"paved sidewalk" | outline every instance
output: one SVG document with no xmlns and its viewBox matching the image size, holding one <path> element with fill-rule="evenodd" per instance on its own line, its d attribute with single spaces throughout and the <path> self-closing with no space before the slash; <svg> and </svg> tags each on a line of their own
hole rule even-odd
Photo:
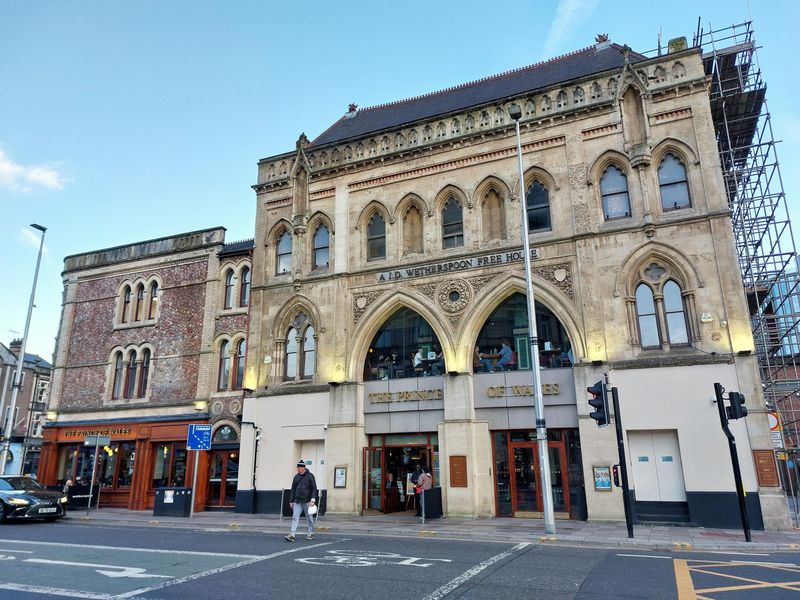
<svg viewBox="0 0 800 600">
<path fill-rule="evenodd" d="M 542 520 L 501 518 L 483 519 L 448 518 L 427 520 L 425 524 L 411 514 L 395 513 L 388 515 L 364 516 L 327 515 L 317 521 L 317 532 L 344 535 L 373 535 L 511 542 L 526 542 L 538 544 L 558 544 L 600 547 L 643 548 L 654 550 L 728 550 L 756 552 L 761 551 L 800 551 L 800 531 L 786 532 L 752 532 L 752 543 L 745 542 L 742 531 L 688 527 L 656 526 L 638 525 L 634 527 L 635 539 L 629 539 L 624 522 L 600 522 L 556 521 L 556 535 L 546 535 Z M 279 519 L 277 515 L 249 514 L 216 511 L 195 513 L 192 518 L 174 517 L 154 517 L 152 512 L 110 508 L 91 511 L 87 517 L 86 511 L 70 511 L 65 519 L 74 522 L 85 521 L 95 523 L 160 527 L 172 527 L 253 531 L 279 535 L 289 532 L 290 518 Z"/>
</svg>

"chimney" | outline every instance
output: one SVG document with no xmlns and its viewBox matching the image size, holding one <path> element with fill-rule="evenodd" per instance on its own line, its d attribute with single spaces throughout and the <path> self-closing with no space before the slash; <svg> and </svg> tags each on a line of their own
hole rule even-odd
<svg viewBox="0 0 800 600">
<path fill-rule="evenodd" d="M 18 358 L 22 347 L 22 339 L 19 338 L 14 340 L 10 343 L 9 350 Z"/>
</svg>

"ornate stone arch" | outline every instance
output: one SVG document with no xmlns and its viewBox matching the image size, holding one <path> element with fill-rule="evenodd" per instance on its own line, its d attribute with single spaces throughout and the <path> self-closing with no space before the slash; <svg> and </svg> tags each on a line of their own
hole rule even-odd
<svg viewBox="0 0 800 600">
<path fill-rule="evenodd" d="M 323 325 L 320 312 L 312 301 L 307 296 L 300 294 L 296 294 L 286 302 L 284 304 L 277 313 L 273 322 L 273 329 L 272 334 L 274 339 L 279 340 L 285 339 L 286 333 L 291 326 L 297 315 L 301 313 L 305 313 L 313 325 L 317 334 L 325 332 Z"/>
<path fill-rule="evenodd" d="M 334 262 L 334 258 L 335 252 L 333 251 L 335 238 L 334 224 L 331 218 L 325 213 L 321 211 L 317 211 L 311 215 L 308 221 L 307 229 L 308 233 L 306 242 L 307 248 L 306 256 L 309 263 L 306 268 L 310 272 L 314 270 L 314 237 L 319 226 L 323 225 L 327 228 L 329 236 L 328 269 L 332 273 Z"/>
<path fill-rule="evenodd" d="M 420 218 L 419 231 L 417 232 L 420 251 L 423 254 L 425 250 L 425 219 L 430 217 L 431 213 L 426 202 L 419 196 L 413 193 L 409 193 L 404 196 L 396 206 L 393 217 L 399 225 L 399 230 L 398 234 L 400 250 L 400 255 L 407 255 L 407 246 L 411 245 L 407 236 L 411 236 L 415 235 L 415 231 L 407 231 L 407 227 L 406 216 L 410 210 L 415 209 L 419 212 Z"/>
<path fill-rule="evenodd" d="M 660 141 L 654 148 L 652 152 L 652 162 L 657 168 L 665 156 L 669 153 L 675 154 L 683 163 L 687 168 L 691 165 L 698 165 L 699 161 L 697 153 L 691 145 L 677 138 L 669 137 Z"/>
<path fill-rule="evenodd" d="M 621 169 L 626 176 L 630 180 L 633 174 L 629 159 L 624 153 L 614 150 L 606 150 L 597 156 L 592 162 L 588 172 L 588 179 L 587 183 L 599 189 L 600 178 L 607 167 L 613 165 Z"/>
<path fill-rule="evenodd" d="M 212 443 L 218 431 L 225 427 L 230 427 L 236 433 L 236 439 L 228 443 L 240 442 L 241 438 L 241 427 L 236 421 L 226 417 L 224 417 L 213 423 L 211 437 Z"/>
<path fill-rule="evenodd" d="M 461 204 L 463 208 L 472 208 L 472 202 L 465 191 L 453 184 L 447 184 L 436 195 L 432 204 L 432 208 L 435 215 L 438 215 L 442 210 L 447 200 L 452 196 L 456 198 Z"/>
<path fill-rule="evenodd" d="M 617 275 L 614 288 L 614 297 L 632 295 L 636 285 L 641 279 L 640 274 L 641 270 L 647 267 L 650 262 L 656 261 L 662 261 L 669 266 L 685 290 L 693 290 L 705 287 L 705 285 L 690 260 L 683 252 L 676 248 L 657 241 L 650 241 L 641 245 L 630 253 L 623 263 Z"/>
<path fill-rule="evenodd" d="M 383 202 L 376 200 L 371 200 L 360 212 L 355 229 L 358 231 L 366 231 L 366 228 L 373 214 L 376 212 L 380 213 L 387 225 L 394 224 L 394 218 L 387 207 Z"/>
<path fill-rule="evenodd" d="M 279 238 L 284 231 L 288 231 L 294 238 L 293 228 L 292 224 L 288 219 L 282 218 L 277 221 L 270 229 L 265 236 L 265 245 L 274 248 L 277 244 Z"/>
<path fill-rule="evenodd" d="M 512 194 L 511 189 L 506 182 L 495 176 L 489 176 L 479 183 L 473 195 L 478 209 L 478 224 L 480 228 L 479 239 L 485 242 L 492 240 L 498 241 L 508 239 L 509 221 L 508 207 Z M 500 202 L 497 207 L 495 198 L 489 198 L 492 192 Z M 499 215 L 495 211 L 499 209 Z M 488 208 L 487 203 L 491 204 Z"/>
<path fill-rule="evenodd" d="M 441 327 L 444 320 L 441 315 L 433 312 L 430 307 L 430 299 L 410 288 L 399 290 L 392 294 L 375 301 L 365 312 L 353 333 L 350 358 L 346 367 L 347 378 L 351 381 L 361 381 L 363 376 L 362 369 L 371 341 L 384 322 L 396 311 L 401 308 L 408 308 L 416 312 L 425 319 L 436 335 L 442 347 L 446 364 L 454 364 L 458 350 L 453 344 L 449 332 Z"/>
<path fill-rule="evenodd" d="M 471 365 L 473 348 L 483 325 L 500 304 L 515 293 L 527 294 L 526 280 L 518 274 L 508 272 L 496 279 L 486 288 L 487 292 L 478 298 L 464 315 L 460 336 L 456 341 L 459 349 L 459 360 L 466 361 L 460 364 Z M 535 300 L 548 308 L 558 319 L 566 331 L 571 343 L 576 363 L 587 354 L 585 337 L 576 315 L 566 309 L 568 305 L 563 300 L 563 295 L 549 284 L 534 276 L 533 283 Z"/>
</svg>

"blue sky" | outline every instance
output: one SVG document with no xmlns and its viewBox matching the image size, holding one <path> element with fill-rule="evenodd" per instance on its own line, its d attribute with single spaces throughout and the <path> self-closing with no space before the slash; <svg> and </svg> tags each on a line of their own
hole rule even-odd
<svg viewBox="0 0 800 600">
<path fill-rule="evenodd" d="M 532 63 L 590 45 L 599 32 L 641 51 L 655 49 L 660 28 L 664 39 L 694 34 L 698 17 L 717 28 L 753 17 L 776 137 L 784 142 L 778 149 L 789 203 L 800 201 L 800 150 L 800 110 L 793 90 L 798 82 L 796 27 L 800 11 L 795 1 L 775 0 L 747 3 L 743 0 L 650 2 L 642 12 L 630 14 L 631 2 L 594 0 L 459 2 L 407 1 L 394 3 L 376 1 L 281 3 L 259 1 L 213 2 L 194 0 L 116 2 L 4 0 L 0 5 L 0 269 L 7 291 L 0 296 L 0 341 L 6 344 L 23 330 L 38 245 L 37 233 L 26 226 L 35 222 L 49 227 L 27 350 L 50 359 L 60 319 L 63 259 L 67 255 L 219 225 L 228 228 L 228 242 L 252 237 L 255 209 L 256 160 L 292 149 L 301 131 L 312 139 L 344 113 L 351 101 L 364 107 L 429 92 Z M 800 211 L 795 213 L 795 229 L 800 231 Z"/>
</svg>

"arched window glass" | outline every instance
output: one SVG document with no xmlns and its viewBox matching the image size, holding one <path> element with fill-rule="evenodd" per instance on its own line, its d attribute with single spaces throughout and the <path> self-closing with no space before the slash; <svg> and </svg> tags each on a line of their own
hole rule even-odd
<svg viewBox="0 0 800 600">
<path fill-rule="evenodd" d="M 291 328 L 287 335 L 285 346 L 286 350 L 285 363 L 285 378 L 288 380 L 292 380 L 297 377 L 298 369 L 298 333 L 295 328 Z"/>
<path fill-rule="evenodd" d="M 493 188 L 486 193 L 483 201 L 482 210 L 483 236 L 485 240 L 496 240 L 505 238 L 505 218 L 503 202 L 500 196 L 496 190 Z"/>
<path fill-rule="evenodd" d="M 159 301 L 158 296 L 159 290 L 158 283 L 154 281 L 150 286 L 150 292 L 148 314 L 148 319 L 155 319 L 157 302 Z"/>
<path fill-rule="evenodd" d="M 144 349 L 142 355 L 142 359 L 139 374 L 138 390 L 137 397 L 145 397 L 149 378 L 150 362 L 151 354 L 149 349 Z"/>
<path fill-rule="evenodd" d="M 666 318 L 667 332 L 670 344 L 676 345 L 689 343 L 687 326 L 681 289 L 675 281 L 670 280 L 663 286 L 664 304 L 664 310 Z"/>
<path fill-rule="evenodd" d="M 245 369 L 246 341 L 244 340 L 240 340 L 237 345 L 235 359 L 235 374 L 234 389 L 238 390 L 242 389 Z"/>
<path fill-rule="evenodd" d="M 114 372 L 112 390 L 112 399 L 117 399 L 121 397 L 124 373 L 124 365 L 122 352 L 117 352 L 114 357 Z"/>
<path fill-rule="evenodd" d="M 534 181 L 532 185 L 528 188 L 526 195 L 526 204 L 528 220 L 528 227 L 530 232 L 546 230 L 551 230 L 551 223 L 549 199 L 549 193 L 542 183 L 538 181 Z"/>
<path fill-rule="evenodd" d="M 230 348 L 230 341 L 224 341 L 220 347 L 219 363 L 218 382 L 218 391 L 226 390 L 229 388 L 231 363 Z"/>
<path fill-rule="evenodd" d="M 426 320 L 413 310 L 408 308 L 400 308 L 387 319 L 373 338 L 364 363 L 364 380 L 394 379 L 428 375 L 441 375 L 445 372 L 444 361 L 438 338 Z"/>
<path fill-rule="evenodd" d="M 404 255 L 415 253 L 423 253 L 422 215 L 417 206 L 413 205 L 408 208 L 403 219 L 403 251 Z"/>
<path fill-rule="evenodd" d="M 311 325 L 306 328 L 303 340 L 303 378 L 312 378 L 315 371 L 315 358 L 316 354 L 315 347 L 314 329 Z"/>
<path fill-rule="evenodd" d="M 464 245 L 462 205 L 453 197 L 450 197 L 445 204 L 442 213 L 442 240 L 444 249 L 459 247 Z"/>
<path fill-rule="evenodd" d="M 136 289 L 136 299 L 134 313 L 134 321 L 141 321 L 144 307 L 144 284 L 139 284 Z"/>
<path fill-rule="evenodd" d="M 636 309 L 638 321 L 640 337 L 642 347 L 647 348 L 660 347 L 661 343 L 660 339 L 658 322 L 652 288 L 642 282 L 636 289 Z"/>
<path fill-rule="evenodd" d="M 313 262 L 314 260 L 313 269 L 324 269 L 328 267 L 329 263 L 329 233 L 328 228 L 324 225 L 320 225 L 315 232 L 313 239 Z"/>
<path fill-rule="evenodd" d="M 131 398 L 135 397 L 137 378 L 137 355 L 135 351 L 131 351 L 129 355 L 127 366 L 127 370 L 125 390 L 124 398 Z"/>
<path fill-rule="evenodd" d="M 236 431 L 231 425 L 223 425 L 216 430 L 213 435 L 212 442 L 229 443 L 238 441 L 238 436 Z M 228 468 L 231 469 L 230 462 Z"/>
<path fill-rule="evenodd" d="M 276 274 L 279 275 L 291 273 L 292 263 L 292 237 L 288 231 L 284 231 L 279 238 L 277 246 L 276 265 Z"/>
<path fill-rule="evenodd" d="M 629 217 L 631 213 L 627 182 L 627 178 L 623 172 L 617 167 L 613 165 L 609 165 L 604 172 L 601 178 L 600 185 L 601 190 L 603 211 L 606 220 Z"/>
<path fill-rule="evenodd" d="M 232 307 L 233 298 L 234 280 L 234 274 L 232 270 L 226 271 L 225 280 L 224 303 L 224 308 L 228 309 Z"/>
<path fill-rule="evenodd" d="M 239 303 L 239 307 L 245 307 L 249 305 L 251 281 L 251 272 L 248 267 L 244 267 L 241 272 L 240 276 L 241 280 Z"/>
<path fill-rule="evenodd" d="M 376 213 L 372 215 L 367 228 L 367 260 L 383 259 L 386 255 L 386 245 L 385 222 L 383 218 L 380 214 Z"/>
<path fill-rule="evenodd" d="M 659 182 L 662 206 L 664 210 L 673 210 L 691 206 L 686 170 L 683 164 L 672 154 L 667 154 L 661 162 L 658 170 Z"/>
<path fill-rule="evenodd" d="M 123 294 L 123 302 L 121 318 L 121 322 L 124 323 L 128 322 L 131 300 L 131 288 L 126 285 Z"/>
</svg>

